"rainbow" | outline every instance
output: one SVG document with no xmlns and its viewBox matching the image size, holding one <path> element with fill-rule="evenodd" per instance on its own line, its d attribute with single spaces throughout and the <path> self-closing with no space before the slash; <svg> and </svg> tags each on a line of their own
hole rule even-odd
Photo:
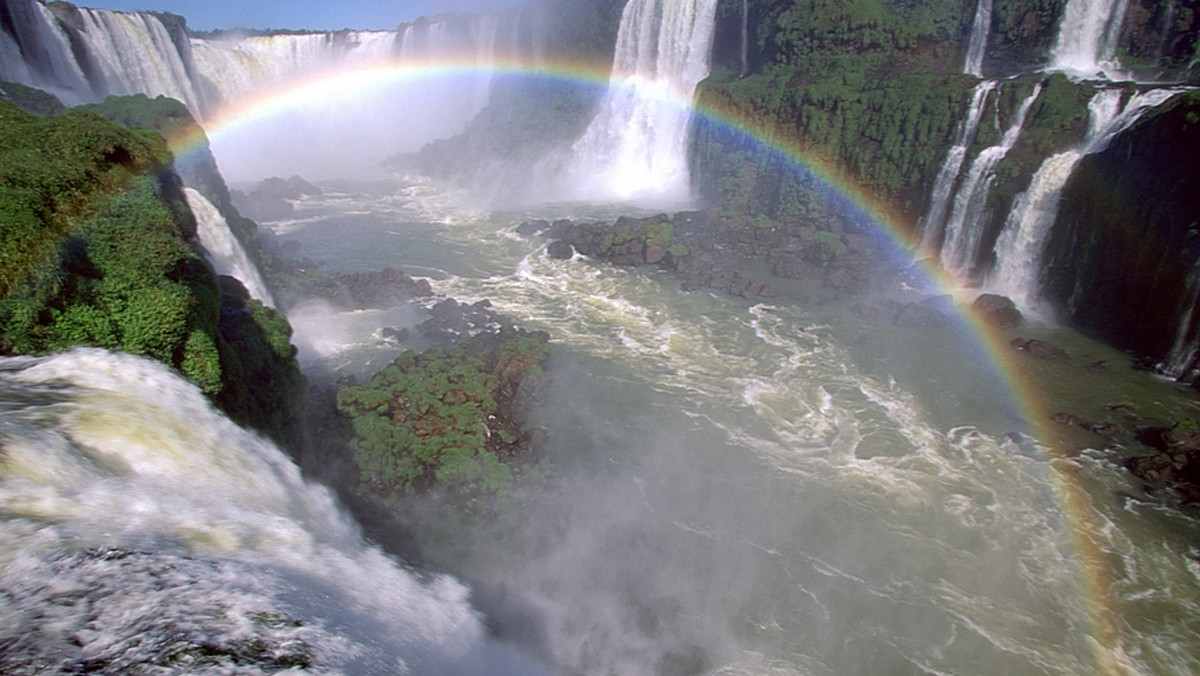
<svg viewBox="0 0 1200 676">
<path fill-rule="evenodd" d="M 986 357 L 1012 399 L 1012 405 L 1047 452 L 1058 498 L 1071 531 L 1072 543 L 1083 571 L 1096 673 L 1121 674 L 1125 671 L 1112 647 L 1119 645 L 1117 606 L 1107 557 L 1088 534 L 1101 531 L 1092 514 L 1088 495 L 1075 475 L 1075 468 L 1049 428 L 1048 409 L 1025 378 L 1006 337 L 967 310 L 954 319 Z M 963 282 L 929 261 L 937 258 L 915 248 L 914 227 L 887 205 L 858 186 L 836 163 L 806 148 L 800 139 L 786 136 L 738 112 L 694 104 L 689 95 L 661 87 L 653 93 L 677 104 L 752 148 L 777 155 L 781 160 L 817 179 L 905 255 L 915 260 L 929 283 L 962 301 L 965 294 Z M 440 79 L 475 77 L 481 69 L 473 57 L 412 64 L 385 63 L 322 73 L 220 108 L 202 124 L 205 129 L 194 128 L 168 142 L 177 156 L 208 147 L 209 139 L 218 140 L 280 114 L 310 105 L 312 101 L 341 97 L 352 99 L 366 92 Z M 524 78 L 571 87 L 607 88 L 611 75 L 609 65 L 561 60 L 533 65 L 517 61 L 490 63 L 485 67 L 492 76 Z"/>
</svg>

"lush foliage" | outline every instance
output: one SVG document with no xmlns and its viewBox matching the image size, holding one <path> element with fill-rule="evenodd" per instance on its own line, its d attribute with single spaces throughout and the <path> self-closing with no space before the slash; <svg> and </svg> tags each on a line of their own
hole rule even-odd
<svg viewBox="0 0 1200 676">
<path fill-rule="evenodd" d="M 6 294 L 27 275 L 33 265 L 49 256 L 77 230 L 80 222 L 96 213 L 108 198 L 120 192 L 136 178 L 170 165 L 170 157 L 160 138 L 152 133 L 120 130 L 93 114 L 74 112 L 52 118 L 39 118 L 24 112 L 9 103 L 0 103 L 0 224 L 0 297 Z"/>
<path fill-rule="evenodd" d="M 145 355 L 175 367 L 223 405 L 232 418 L 268 432 L 282 441 L 291 441 L 286 419 L 303 386 L 290 341 L 290 329 L 282 315 L 249 299 L 241 288 L 221 289 L 211 269 L 194 246 L 196 225 L 184 198 L 179 177 L 170 170 L 172 158 L 161 136 L 149 130 L 120 128 L 89 112 L 74 110 L 53 118 L 38 118 L 0 102 L 0 349 L 7 353 L 42 353 L 86 345 Z"/>
<path fill-rule="evenodd" d="M 183 180 L 185 184 L 198 190 L 222 212 L 230 228 L 241 242 L 251 259 L 261 270 L 268 271 L 272 268 L 260 246 L 257 227 L 254 222 L 241 217 L 232 206 L 231 195 L 218 169 L 203 129 L 197 124 L 183 103 L 161 95 L 153 99 L 141 94 L 126 96 L 109 96 L 102 103 L 76 107 L 76 109 L 96 114 L 120 126 L 155 131 L 164 138 L 170 151 L 174 156 L 173 169 Z"/>
<path fill-rule="evenodd" d="M 337 398 L 338 409 L 352 420 L 354 460 L 360 471 L 359 495 L 385 500 L 437 488 L 463 497 L 494 496 L 508 491 L 520 469 L 517 453 L 522 446 L 518 395 L 543 379 L 541 367 L 550 354 L 545 335 L 512 331 L 501 335 L 481 334 L 472 339 L 463 339 L 447 350 L 435 346 L 419 355 L 408 350 L 364 385 L 341 388 Z"/>
<path fill-rule="evenodd" d="M 700 106 L 718 111 L 767 139 L 770 146 L 790 148 L 813 172 L 717 125 L 700 122 L 694 152 L 702 191 L 719 199 L 726 215 L 751 220 L 764 218 L 781 223 L 822 217 L 827 209 L 821 174 L 837 183 L 856 185 L 895 212 L 917 218 L 969 95 L 972 79 L 959 74 L 962 58 L 956 46 L 971 18 L 963 2 L 920 3 L 859 0 L 847 3 L 822 0 L 794 2 L 755 2 L 751 11 L 756 32 L 750 48 L 751 71 L 738 78 L 727 48 L 718 50 L 715 75 L 702 86 Z"/>
<path fill-rule="evenodd" d="M 11 102 L 21 109 L 36 115 L 46 116 L 56 114 L 65 110 L 65 106 L 55 96 L 44 91 L 26 86 L 18 83 L 6 82 L 0 82 L 0 101 L 7 101 Z"/>
</svg>

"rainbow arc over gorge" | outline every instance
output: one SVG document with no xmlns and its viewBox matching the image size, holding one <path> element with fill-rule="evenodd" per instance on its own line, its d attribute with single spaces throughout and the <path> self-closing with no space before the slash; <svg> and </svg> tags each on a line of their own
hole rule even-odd
<svg viewBox="0 0 1200 676">
<path fill-rule="evenodd" d="M 566 60 L 531 62 L 503 59 L 481 65 L 474 55 L 408 64 L 385 62 L 332 69 L 221 107 L 202 124 L 204 132 L 168 140 L 177 156 L 207 146 L 209 140 L 237 133 L 264 120 L 313 105 L 313 101 L 352 100 L 362 93 L 438 80 L 481 76 L 529 79 L 546 86 L 604 88 L 619 79 L 606 64 Z M 1010 403 L 1045 450 L 1058 499 L 1070 530 L 1086 593 L 1096 674 L 1125 674 L 1119 651 L 1119 618 L 1106 556 L 1090 535 L 1100 530 L 1092 514 L 1089 496 L 1075 476 L 1077 470 L 1048 430 L 1048 412 L 1035 388 L 1022 377 L 1007 339 L 971 311 L 963 310 L 954 318 L 963 335 L 980 349 L 1011 397 Z M 682 107 L 747 147 L 776 155 L 786 164 L 808 174 L 907 257 L 934 287 L 961 300 L 967 294 L 961 281 L 939 267 L 925 262 L 936 258 L 918 250 L 913 226 L 856 184 L 837 164 L 804 147 L 801 139 L 785 135 L 741 114 L 695 103 L 688 93 L 639 78 L 629 78 L 623 86 L 639 87 L 641 93 L 661 98 L 667 104 Z"/>
</svg>

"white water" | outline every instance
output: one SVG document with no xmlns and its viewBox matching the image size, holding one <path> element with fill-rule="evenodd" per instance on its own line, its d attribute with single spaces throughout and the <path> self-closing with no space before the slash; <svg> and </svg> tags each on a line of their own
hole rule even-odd
<svg viewBox="0 0 1200 676">
<path fill-rule="evenodd" d="M 1110 78 L 1118 74 L 1119 66 L 1115 55 L 1128 0 L 1068 0 L 1060 26 L 1055 45 L 1051 48 L 1050 61 L 1045 70 L 1087 78 L 1105 77 Z"/>
<path fill-rule="evenodd" d="M 0 44 L 4 58 L 0 60 L 0 75 L 3 79 L 46 89 L 57 95 L 67 104 L 77 104 L 92 100 L 95 95 L 87 81 L 86 76 L 72 53 L 69 40 L 54 16 L 46 6 L 34 0 L 12 0 L 10 8 L 16 18 L 18 35 L 10 36 L 4 27 L 0 27 Z"/>
<path fill-rule="evenodd" d="M 984 149 L 976 156 L 955 194 L 952 208 L 945 227 L 945 240 L 941 249 L 941 262 L 947 269 L 960 273 L 968 273 L 976 258 L 982 235 L 980 221 L 994 175 L 994 169 L 1016 142 L 1021 132 L 1027 114 L 1041 92 L 1043 84 L 1039 83 L 1020 105 L 1012 121 L 1003 134 L 998 144 Z"/>
<path fill-rule="evenodd" d="M 257 268 L 250 259 L 241 243 L 230 229 L 226 220 L 217 208 L 197 190 L 190 188 L 184 188 L 187 201 L 197 221 L 197 235 L 210 263 L 218 275 L 229 275 L 242 282 L 252 297 L 271 307 L 275 307 L 274 301 Z"/>
<path fill-rule="evenodd" d="M 1056 219 L 1061 193 L 1074 170 L 1085 155 L 1103 151 L 1114 137 L 1129 127 L 1146 111 L 1164 102 L 1180 90 L 1158 89 L 1135 94 L 1121 107 L 1123 92 L 1119 89 L 1100 89 L 1089 102 L 1089 128 L 1084 140 L 1078 147 L 1054 155 L 1046 159 L 1031 180 L 1030 187 L 1017 198 L 996 243 L 997 265 L 988 282 L 998 290 L 1029 302 L 1036 300 L 1038 280 L 1046 242 Z"/>
<path fill-rule="evenodd" d="M 1200 355 L 1200 340 L 1197 335 L 1197 327 L 1193 321 L 1200 303 L 1200 271 L 1193 270 L 1188 280 L 1188 285 L 1191 289 L 1191 295 L 1180 317 L 1173 346 L 1164 362 L 1158 365 L 1158 369 L 1164 374 L 1184 382 L 1192 380 L 1196 375 L 1200 366 L 1197 362 Z"/>
<path fill-rule="evenodd" d="M 709 61 L 715 23 L 716 0 L 630 0 L 623 10 L 609 88 L 600 110 L 572 150 L 572 158 L 562 186 L 574 198 L 604 202 L 645 201 L 682 204 L 691 200 L 690 175 L 688 167 L 688 136 L 692 100 L 697 84 L 709 74 Z"/>
<path fill-rule="evenodd" d="M 365 67 L 390 61 L 394 50 L 396 35 L 395 31 L 350 31 L 336 34 L 330 33 L 248 36 L 239 38 L 210 40 L 194 38 L 190 41 L 198 73 L 215 88 L 219 103 L 232 104 L 262 92 L 284 87 L 290 82 L 307 79 L 342 68 Z"/>
<path fill-rule="evenodd" d="M 122 95 L 142 93 L 152 97 L 163 95 L 184 102 L 194 114 L 204 110 L 206 106 L 199 87 L 194 83 L 188 70 L 189 54 L 180 52 L 160 20 L 152 15 L 143 13 L 124 13 L 90 9 L 79 9 L 82 25 L 80 36 L 86 44 L 91 61 L 100 69 L 99 81 L 92 84 L 99 95 Z"/>
<path fill-rule="evenodd" d="M 977 8 L 972 24 L 972 29 L 969 40 L 964 66 L 964 73 L 978 77 L 983 78 L 982 65 L 986 50 L 988 36 L 990 32 L 992 13 L 992 0 L 978 0 Z"/>
<path fill-rule="evenodd" d="M 958 134 L 954 144 L 949 150 L 936 178 L 931 197 L 931 204 L 928 212 L 922 222 L 922 246 L 927 251 L 933 251 L 939 244 L 944 230 L 946 213 L 968 149 L 975 140 L 987 96 L 998 85 L 998 81 L 984 80 L 975 86 L 967 114 L 960 122 Z"/>
<path fill-rule="evenodd" d="M 361 271 L 391 263 L 430 277 L 436 290 L 469 302 L 484 298 L 528 328 L 545 329 L 553 335 L 552 386 L 530 423 L 546 430 L 556 479 L 509 528 L 491 524 L 472 531 L 452 522 L 433 535 L 476 588 L 494 625 L 520 635 L 566 673 L 647 676 L 669 673 L 738 674 L 942 673 L 1067 675 L 1101 673 L 1098 660 L 1128 663 L 1130 673 L 1184 673 L 1196 666 L 1194 625 L 1167 619 L 1197 607 L 1196 580 L 1180 550 L 1189 548 L 1112 495 L 1131 490 L 1123 470 L 1097 451 L 1049 462 L 1034 439 L 1014 434 L 1023 423 L 983 357 L 955 330 L 913 333 L 865 325 L 839 308 L 798 306 L 785 297 L 757 306 L 706 292 L 683 293 L 669 276 L 584 259 L 554 260 L 545 254 L 545 241 L 513 233 L 523 214 L 468 212 L 427 185 L 371 196 L 326 189 L 304 221 L 266 225 L 332 271 Z M 1091 614 L 1085 560 L 1072 544 L 1072 532 L 1103 549 L 1120 607 L 1116 641 L 1099 648 Z M 1055 500 L 1058 471 L 1097 482 L 1078 511 L 1092 520 L 1082 526 Z M 354 374 L 372 340 L 366 323 L 363 335 L 325 344 L 327 360 Z M 1078 389 L 1108 388 L 1108 377 L 1063 364 Z M 667 666 L 694 653 L 708 660 L 701 668 L 671 670 Z M 405 348 L 375 340 L 376 364 Z M 594 205 L 578 218 L 602 218 L 611 211 Z M 1119 398 L 1132 396 L 1125 386 L 1111 385 Z M 1184 516 L 1168 520 L 1194 533 Z"/>
<path fill-rule="evenodd" d="M 749 46 L 749 0 L 743 0 L 741 17 L 742 21 L 741 34 L 741 61 L 740 76 L 743 77 L 747 76 L 749 72 L 749 62 L 748 58 Z"/>
<path fill-rule="evenodd" d="M 85 661 L 137 671 L 168 657 L 182 645 L 203 646 L 262 640 L 277 651 L 306 649 L 318 671 L 370 674 L 544 674 L 535 664 L 488 640 L 479 617 L 467 601 L 468 589 L 448 576 L 414 574 L 367 543 L 325 488 L 304 482 L 295 466 L 276 448 L 217 414 L 198 390 L 160 364 L 90 349 L 47 358 L 0 360 L 0 408 L 5 414 L 0 445 L 0 585 L 5 599 L 0 622 L 0 662 L 10 674 L 23 664 L 57 671 Z M 257 669 L 226 662 L 188 673 L 258 673 Z M 115 555 L 84 555 L 95 548 L 116 549 Z"/>
</svg>

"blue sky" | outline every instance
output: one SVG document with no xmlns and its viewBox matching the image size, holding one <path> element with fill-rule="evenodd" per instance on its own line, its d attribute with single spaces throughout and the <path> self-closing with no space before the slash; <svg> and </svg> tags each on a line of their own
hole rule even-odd
<svg viewBox="0 0 1200 676">
<path fill-rule="evenodd" d="M 363 29 L 394 28 L 400 23 L 420 17 L 448 12 L 465 13 L 501 8 L 518 4 L 523 0 L 77 0 L 78 6 L 128 11 L 146 10 L 171 12 L 186 17 L 189 27 L 195 30 L 230 28 L 335 30 L 345 28 Z"/>
</svg>

